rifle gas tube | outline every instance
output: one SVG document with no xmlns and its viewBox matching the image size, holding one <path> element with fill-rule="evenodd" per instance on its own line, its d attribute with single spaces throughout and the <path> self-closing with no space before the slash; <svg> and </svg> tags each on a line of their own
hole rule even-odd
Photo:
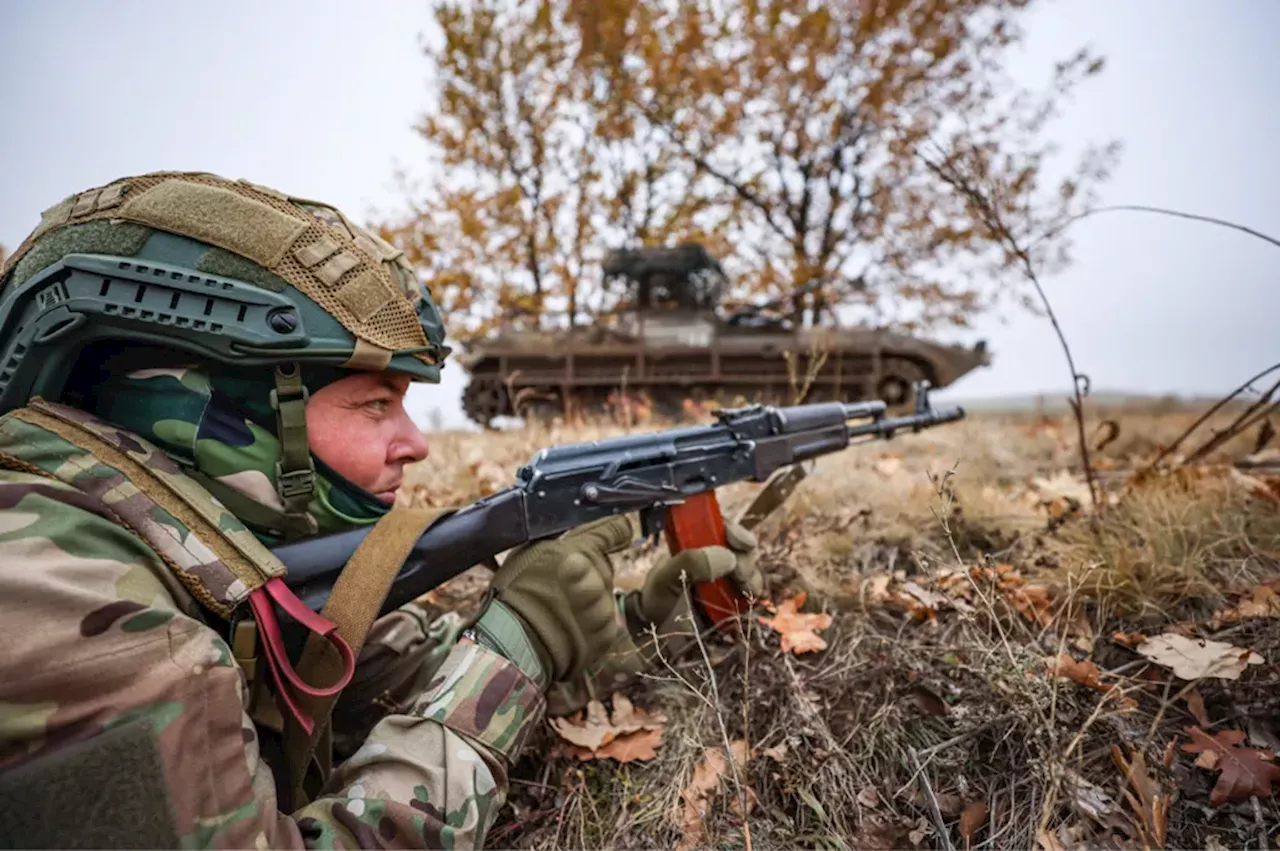
<svg viewBox="0 0 1280 851">
<path fill-rule="evenodd" d="M 913 432 L 964 418 L 961 407 L 932 409 L 927 398 L 928 383 L 918 384 L 914 413 L 888 418 L 884 401 L 853 403 L 830 402 L 784 407 L 758 405 L 715 412 L 718 422 L 543 449 L 518 471 L 515 485 L 441 517 L 425 531 L 394 581 L 381 610 L 383 614 L 414 599 L 473 566 L 524 542 L 552 537 L 599 518 L 638 511 L 644 536 L 664 535 L 671 552 L 725 542 L 725 533 L 715 494 L 716 488 L 743 480 L 763 482 L 781 468 L 844 449 L 856 440 L 887 439 L 904 430 Z M 328 598 L 332 586 L 370 527 L 281 544 L 272 550 L 288 568 L 286 582 L 308 607 L 319 612 Z M 699 608 L 716 625 L 745 610 L 746 604 L 727 579 L 721 579 L 695 588 Z"/>
</svg>

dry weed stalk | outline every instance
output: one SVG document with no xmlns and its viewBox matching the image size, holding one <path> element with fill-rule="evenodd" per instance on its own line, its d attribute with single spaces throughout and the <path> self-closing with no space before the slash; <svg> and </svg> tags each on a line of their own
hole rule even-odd
<svg viewBox="0 0 1280 851">
<path fill-rule="evenodd" d="M 1243 393 L 1247 392 L 1255 382 L 1280 368 L 1280 362 L 1263 370 L 1251 377 L 1208 409 L 1157 455 L 1141 472 L 1148 473 L 1155 470 L 1159 464 L 1174 453 L 1185 441 L 1217 412 Z M 1280 386 L 1280 381 L 1264 394 L 1261 404 L 1265 404 Z M 1228 430 L 1233 435 L 1246 429 L 1249 425 L 1241 426 L 1237 425 L 1242 417 Z M 1256 410 L 1257 402 L 1246 413 Z"/>
<path fill-rule="evenodd" d="M 1256 400 L 1251 404 L 1230 424 L 1215 434 L 1186 458 L 1183 464 L 1191 464 L 1202 459 L 1239 434 L 1245 432 L 1280 409 L 1280 402 L 1271 400 L 1280 388 L 1280 380 L 1278 380 Z M 1279 364 L 1271 369 L 1280 368 Z"/>
<path fill-rule="evenodd" d="M 806 362 L 805 374 L 802 385 L 799 385 L 796 364 L 796 353 L 792 350 L 783 351 L 783 356 L 787 367 L 789 384 L 793 399 L 791 404 L 799 406 L 808 395 L 813 384 L 829 357 L 831 348 L 829 339 L 825 333 L 820 333 L 821 329 L 815 329 L 811 337 L 809 353 Z"/>
<path fill-rule="evenodd" d="M 692 631 L 704 663 L 706 676 L 711 692 L 711 706 L 718 725 L 735 788 L 738 795 L 746 851 L 751 851 L 752 847 L 749 819 L 750 808 L 747 794 L 742 781 L 742 774 L 748 769 L 747 765 L 738 766 L 724 717 L 720 710 L 720 697 L 715 669 L 711 662 L 701 631 L 696 628 L 696 622 Z M 692 599 L 687 573 L 681 572 L 681 583 L 686 600 Z M 747 747 L 745 759 L 749 762 L 751 752 Z"/>
<path fill-rule="evenodd" d="M 975 182 L 961 174 L 953 157 L 945 157 L 940 163 L 924 158 L 925 166 L 942 180 L 965 196 L 983 223 L 1006 249 L 1020 262 L 1022 272 L 1035 289 L 1062 348 L 1072 379 L 1073 396 L 1070 401 L 1077 428 L 1079 450 L 1094 513 L 1099 510 L 1098 488 L 1091 462 L 1084 420 L 1083 399 L 1089 394 L 1089 377 L 1077 369 L 1071 349 L 1037 273 L 1029 251 L 1014 234 L 997 207 Z"/>
</svg>

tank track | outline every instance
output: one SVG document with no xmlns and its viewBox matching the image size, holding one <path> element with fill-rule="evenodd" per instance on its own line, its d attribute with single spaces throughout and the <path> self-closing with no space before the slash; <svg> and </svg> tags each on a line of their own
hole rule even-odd
<svg viewBox="0 0 1280 851">
<path fill-rule="evenodd" d="M 746 391 L 700 384 L 643 386 L 630 389 L 627 396 L 646 405 L 656 416 L 675 421 L 695 416 L 709 408 L 754 404 L 791 405 L 796 403 L 792 389 L 787 383 L 780 383 L 766 387 L 753 387 Z M 515 389 L 515 405 L 508 388 L 497 373 L 473 374 L 462 395 L 462 407 L 468 418 L 486 428 L 492 428 L 494 418 L 521 415 L 528 419 L 548 421 L 565 415 L 564 395 L 559 387 L 529 386 Z M 883 400 L 892 408 L 914 404 L 913 387 L 916 381 L 929 378 L 916 363 L 896 359 L 886 365 L 886 372 L 876 385 L 859 393 L 852 387 L 843 387 L 838 400 L 849 402 L 875 398 Z M 576 412 L 605 416 L 619 409 L 619 388 L 589 386 L 570 389 L 570 403 Z M 803 398 L 803 402 L 835 401 L 836 397 L 831 387 L 817 385 Z"/>
</svg>

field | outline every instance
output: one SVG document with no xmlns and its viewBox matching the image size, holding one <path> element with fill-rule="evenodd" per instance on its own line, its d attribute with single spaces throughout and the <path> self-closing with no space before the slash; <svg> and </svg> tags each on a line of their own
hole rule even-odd
<svg viewBox="0 0 1280 851">
<path fill-rule="evenodd" d="M 1089 441 L 1103 494 L 1099 510 L 1090 504 L 1069 416 L 979 414 L 957 424 L 854 448 L 820 460 L 786 506 L 757 530 L 773 606 L 827 617 L 785 623 L 764 609 L 741 620 L 738 636 L 705 635 L 691 649 L 600 700 L 614 715 L 593 718 L 615 741 L 594 751 L 572 745 L 548 722 L 516 767 L 511 796 L 486 844 L 491 847 L 866 848 L 1274 848 L 1280 836 L 1280 691 L 1280 477 L 1237 462 L 1257 458 L 1254 434 L 1238 436 L 1204 458 L 1136 476 L 1200 411 L 1090 410 Z M 624 426 L 606 423 L 482 434 L 433 433 L 430 458 L 415 469 L 402 498 L 437 505 L 461 504 L 504 484 L 538 447 L 622 433 Z M 479 567 L 431 595 L 441 607 L 472 607 L 488 574 Z M 619 561 L 618 585 L 636 588 L 660 552 L 638 551 Z M 726 515 L 736 516 L 759 486 L 744 483 L 720 491 Z M 1201 443 L 1225 417 L 1200 428 L 1184 449 Z M 816 633 L 818 649 L 792 646 Z"/>
</svg>

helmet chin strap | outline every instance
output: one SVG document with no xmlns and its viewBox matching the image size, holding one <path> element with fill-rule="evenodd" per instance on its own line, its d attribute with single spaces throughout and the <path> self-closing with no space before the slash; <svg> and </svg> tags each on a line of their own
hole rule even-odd
<svg viewBox="0 0 1280 851">
<path fill-rule="evenodd" d="M 276 489 L 284 508 L 282 530 L 288 539 L 316 533 L 318 528 L 315 519 L 308 513 L 308 507 L 316 489 L 316 473 L 309 449 L 305 415 L 309 392 L 303 383 L 299 363 L 276 364 L 274 368 L 275 389 L 270 393 L 270 403 L 277 415 L 277 434 L 280 446 L 280 457 L 276 465 Z"/>
</svg>

